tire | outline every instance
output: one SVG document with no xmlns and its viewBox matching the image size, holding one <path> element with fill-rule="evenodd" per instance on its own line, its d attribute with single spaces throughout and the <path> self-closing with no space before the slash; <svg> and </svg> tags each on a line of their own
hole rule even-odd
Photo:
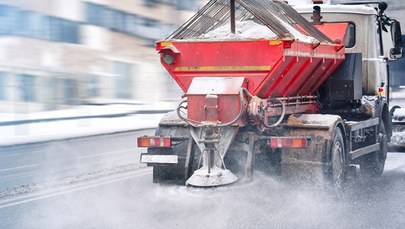
<svg viewBox="0 0 405 229">
<path fill-rule="evenodd" d="M 385 126 L 384 122 L 380 122 L 379 131 L 379 133 L 377 137 L 380 144 L 380 150 L 377 151 L 369 154 L 365 155 L 360 162 L 360 170 L 363 177 L 373 177 L 373 178 L 381 176 L 384 170 L 386 158 L 387 156 L 388 147 L 388 143 Z"/>
<path fill-rule="evenodd" d="M 332 145 L 330 153 L 330 160 L 327 174 L 327 178 L 328 182 L 334 189 L 339 190 L 343 188 L 346 182 L 346 173 L 347 165 L 346 167 L 345 147 L 342 132 L 340 128 L 336 127 L 334 134 Z"/>
<path fill-rule="evenodd" d="M 187 175 L 185 169 L 187 149 L 189 141 L 190 140 L 186 140 L 175 145 L 170 148 L 149 148 L 148 151 L 149 154 L 158 154 L 173 155 L 177 155 L 179 162 L 175 165 L 171 165 L 153 166 L 153 183 L 174 184 L 180 184 L 184 185 L 186 181 L 196 168 L 198 165 L 199 150 L 197 148 L 195 144 L 193 144 L 192 153 L 189 167 L 190 169 Z M 189 136 L 188 129 L 183 127 L 164 127 L 160 126 L 156 131 L 155 136 L 181 136 L 185 137 Z"/>
</svg>

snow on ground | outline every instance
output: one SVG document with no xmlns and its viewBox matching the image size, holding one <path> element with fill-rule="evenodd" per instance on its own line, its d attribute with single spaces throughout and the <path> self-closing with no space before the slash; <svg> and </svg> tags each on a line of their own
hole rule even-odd
<svg viewBox="0 0 405 229">
<path fill-rule="evenodd" d="M 153 104 L 146 104 L 130 105 L 122 104 L 100 105 L 88 105 L 80 106 L 76 108 L 62 110 L 46 111 L 42 112 L 22 113 L 18 114 L 10 113 L 0 113 L 0 122 L 12 121 L 27 120 L 47 119 L 54 118 L 80 117 L 84 116 L 107 115 L 111 115 L 128 113 L 147 110 L 148 111 L 169 110 L 175 108 L 178 103 L 177 101 L 175 102 L 161 102 Z"/>
<path fill-rule="evenodd" d="M 121 117 L 107 118 L 92 118 L 65 120 L 60 120 L 45 122 L 38 122 L 25 124 L 0 126 L 0 147 L 3 146 L 20 144 L 63 139 L 87 136 L 111 133 L 135 130 L 151 128 L 155 128 L 164 114 L 161 110 L 174 110 L 175 106 L 174 103 L 158 103 L 160 104 L 128 105 L 85 106 L 81 106 L 73 109 L 22 114 L 0 114 L 0 122 L 26 120 L 31 120 L 90 116 L 117 114 L 125 114 L 140 111 L 156 111 L 156 114 L 135 114 Z"/>
<path fill-rule="evenodd" d="M 394 113 L 393 118 L 394 121 L 405 122 L 405 108 L 399 108 L 397 109 L 396 109 Z"/>
<path fill-rule="evenodd" d="M 111 133 L 134 130 L 153 128 L 157 127 L 159 121 L 164 114 L 149 114 L 147 115 L 134 115 L 116 118 L 101 118 L 83 119 L 35 123 L 7 126 L 0 126 L 0 147 L 3 146 L 20 144 L 63 139 L 87 136 Z"/>
<path fill-rule="evenodd" d="M 405 145 L 405 131 L 403 126 L 396 126 L 395 123 L 398 123 L 405 122 L 405 108 L 399 108 L 395 110 L 392 119 L 393 117 L 393 122 L 394 126 L 393 131 L 393 135 L 391 139 L 391 144 L 396 145 Z"/>
<path fill-rule="evenodd" d="M 405 145 L 405 132 L 403 131 L 401 132 L 393 132 L 393 134 L 391 140 L 391 144 L 396 145 Z"/>
</svg>

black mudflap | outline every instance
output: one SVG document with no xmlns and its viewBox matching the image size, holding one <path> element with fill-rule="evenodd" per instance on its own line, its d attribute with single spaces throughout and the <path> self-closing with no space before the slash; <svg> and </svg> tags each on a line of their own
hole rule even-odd
<svg viewBox="0 0 405 229">
<path fill-rule="evenodd" d="M 190 142 L 192 139 L 187 128 L 178 126 L 159 126 L 156 131 L 155 136 L 161 136 L 182 137 L 188 139 L 176 142 L 172 142 L 173 146 L 170 148 L 148 148 L 148 154 L 163 155 L 178 155 L 178 164 L 174 165 L 153 165 L 153 183 L 174 184 L 180 184 L 184 185 L 186 181 L 197 168 L 200 155 L 198 148 L 192 141 L 191 145 L 190 159 L 187 167 L 187 150 L 190 146 Z"/>
</svg>

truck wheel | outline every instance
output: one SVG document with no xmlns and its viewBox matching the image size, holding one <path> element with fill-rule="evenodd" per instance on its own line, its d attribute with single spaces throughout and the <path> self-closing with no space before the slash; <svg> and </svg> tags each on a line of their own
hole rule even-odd
<svg viewBox="0 0 405 229">
<path fill-rule="evenodd" d="M 328 170 L 327 176 L 328 180 L 333 187 L 337 189 L 339 189 L 343 187 L 345 183 L 346 179 L 345 175 L 346 171 L 345 148 L 343 137 L 341 130 L 337 127 L 335 130 L 331 150 L 331 157 L 330 164 Z"/>
<path fill-rule="evenodd" d="M 366 155 L 364 157 L 360 162 L 360 170 L 362 175 L 368 177 L 378 177 L 382 175 L 385 165 L 385 159 L 386 161 L 388 147 L 386 131 L 384 122 L 380 122 L 380 124 L 379 133 L 377 137 L 380 144 L 380 150 Z"/>
<path fill-rule="evenodd" d="M 185 170 L 186 158 L 187 149 L 189 140 L 185 140 L 167 149 L 163 148 L 149 148 L 148 153 L 152 154 L 156 154 L 177 155 L 179 162 L 177 165 L 171 165 L 153 166 L 153 183 L 178 184 L 185 184 L 185 182 L 197 167 L 198 163 L 199 152 L 195 144 L 193 144 L 192 153 L 189 168 L 191 169 L 187 175 Z M 189 134 L 187 128 L 181 127 L 160 127 L 156 131 L 155 136 L 182 136 L 187 137 Z"/>
</svg>

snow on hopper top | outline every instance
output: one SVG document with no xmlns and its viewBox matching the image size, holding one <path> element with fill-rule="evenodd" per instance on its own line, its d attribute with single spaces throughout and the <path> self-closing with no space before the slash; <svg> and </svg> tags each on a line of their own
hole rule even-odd
<svg viewBox="0 0 405 229">
<path fill-rule="evenodd" d="M 279 37 L 266 26 L 257 23 L 251 20 L 246 21 L 236 21 L 236 33 L 234 34 L 230 33 L 230 24 L 225 24 L 199 37 L 199 39 L 216 40 L 232 40 L 255 39 L 279 39 Z M 312 37 L 306 36 L 302 34 L 294 28 L 285 23 L 285 27 L 289 30 L 296 40 L 307 43 L 315 43 L 318 41 Z"/>
<path fill-rule="evenodd" d="M 231 34 L 230 23 L 230 0 L 211 0 L 203 7 L 190 19 L 171 35 L 166 39 L 171 40 L 190 40 L 213 39 L 219 40 L 240 39 L 293 39 L 307 43 L 326 43 L 333 44 L 336 43 L 317 29 L 289 5 L 283 1 L 261 0 L 235 0 L 235 10 L 236 34 Z"/>
<path fill-rule="evenodd" d="M 202 39 L 217 40 L 224 40 L 247 39 L 277 39 L 278 36 L 265 26 L 259 24 L 251 20 L 247 21 L 236 21 L 236 33 L 234 34 L 230 33 L 230 24 L 226 24 L 201 36 L 202 37 L 198 37 Z"/>
<path fill-rule="evenodd" d="M 313 4 L 313 0 L 288 0 L 288 3 L 292 5 L 311 5 Z M 323 4 L 329 4 L 332 2 L 329 0 L 323 0 Z"/>
</svg>

